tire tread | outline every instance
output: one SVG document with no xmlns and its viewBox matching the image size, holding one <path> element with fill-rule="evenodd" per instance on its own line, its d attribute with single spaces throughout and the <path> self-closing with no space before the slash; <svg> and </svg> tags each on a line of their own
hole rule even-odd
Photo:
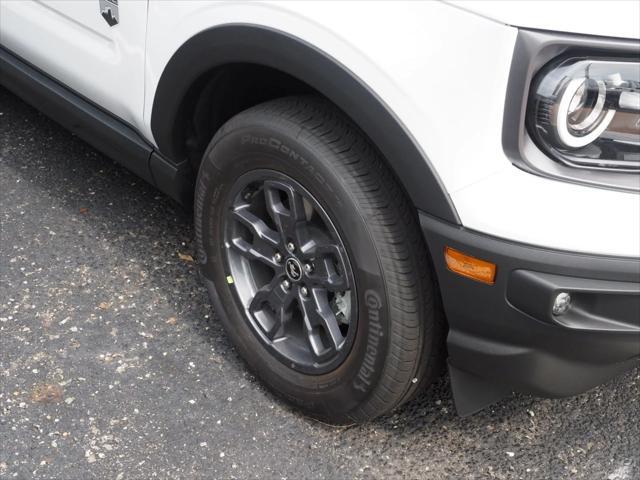
<svg viewBox="0 0 640 480">
<path fill-rule="evenodd" d="M 317 96 L 306 95 L 278 99 L 250 108 L 227 122 L 215 136 L 219 137 L 246 122 L 248 118 L 288 124 L 292 128 L 299 127 L 296 137 L 331 151 L 327 158 L 347 184 L 356 202 L 367 216 L 385 278 L 390 313 L 392 317 L 388 356 L 378 384 L 368 399 L 348 414 L 351 421 L 366 421 L 388 412 L 414 397 L 418 391 L 432 382 L 441 371 L 444 352 L 445 323 L 428 256 L 428 251 L 420 230 L 416 212 L 400 184 L 380 153 L 354 123 L 332 104 Z"/>
</svg>

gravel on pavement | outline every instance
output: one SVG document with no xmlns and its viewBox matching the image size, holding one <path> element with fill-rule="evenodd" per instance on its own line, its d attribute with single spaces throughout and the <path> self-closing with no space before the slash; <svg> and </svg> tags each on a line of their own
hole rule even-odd
<svg viewBox="0 0 640 480">
<path fill-rule="evenodd" d="M 227 339 L 195 270 L 192 216 L 148 184 L 105 157 L 4 89 L 0 93 L 0 478 L 81 480 L 96 479 L 344 479 L 350 478 L 467 479 L 589 479 L 630 480 L 640 478 L 640 372 L 637 368 L 581 396 L 549 401 L 517 394 L 465 420 L 456 416 L 446 375 L 411 403 L 367 425 L 337 428 L 309 420 L 268 392 L 248 370 Z"/>
</svg>

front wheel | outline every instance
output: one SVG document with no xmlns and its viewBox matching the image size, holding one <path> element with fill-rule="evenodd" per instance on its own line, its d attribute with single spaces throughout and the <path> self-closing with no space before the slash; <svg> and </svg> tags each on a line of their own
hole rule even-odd
<svg viewBox="0 0 640 480">
<path fill-rule="evenodd" d="M 200 168 L 196 188 L 195 220 L 199 262 L 215 309 L 242 357 L 269 387 L 316 418 L 337 424 L 371 419 L 403 403 L 437 374 L 442 356 L 443 330 L 424 242 L 420 234 L 415 211 L 376 150 L 355 126 L 327 101 L 310 96 L 277 99 L 242 112 L 227 122 L 211 141 Z"/>
</svg>

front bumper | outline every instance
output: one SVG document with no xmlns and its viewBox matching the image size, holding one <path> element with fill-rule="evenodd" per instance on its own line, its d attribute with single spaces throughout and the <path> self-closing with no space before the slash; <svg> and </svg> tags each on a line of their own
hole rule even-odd
<svg viewBox="0 0 640 480">
<path fill-rule="evenodd" d="M 461 414 L 470 414 L 512 390 L 547 397 L 569 396 L 586 391 L 638 362 L 640 358 L 640 259 L 598 256 L 552 250 L 510 242 L 455 226 L 421 213 L 421 225 L 431 252 L 450 329 L 448 337 L 449 362 L 456 404 Z M 498 265 L 495 285 L 488 285 L 457 275 L 446 268 L 443 252 L 447 246 Z M 559 292 L 569 292 L 573 298 L 572 307 L 565 315 L 555 317 L 552 313 L 553 300 Z"/>
</svg>

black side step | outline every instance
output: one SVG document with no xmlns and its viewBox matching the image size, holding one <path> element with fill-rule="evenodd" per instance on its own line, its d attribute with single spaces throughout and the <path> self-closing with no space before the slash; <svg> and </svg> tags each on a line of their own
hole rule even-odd
<svg viewBox="0 0 640 480">
<path fill-rule="evenodd" d="M 0 46 L 0 83 L 37 109 L 80 137 L 105 155 L 117 161 L 137 175 L 158 188 L 185 206 L 192 204 L 191 189 L 193 185 L 193 175 L 187 160 L 177 164 L 163 157 L 130 126 L 56 81 L 7 50 Z"/>
</svg>

